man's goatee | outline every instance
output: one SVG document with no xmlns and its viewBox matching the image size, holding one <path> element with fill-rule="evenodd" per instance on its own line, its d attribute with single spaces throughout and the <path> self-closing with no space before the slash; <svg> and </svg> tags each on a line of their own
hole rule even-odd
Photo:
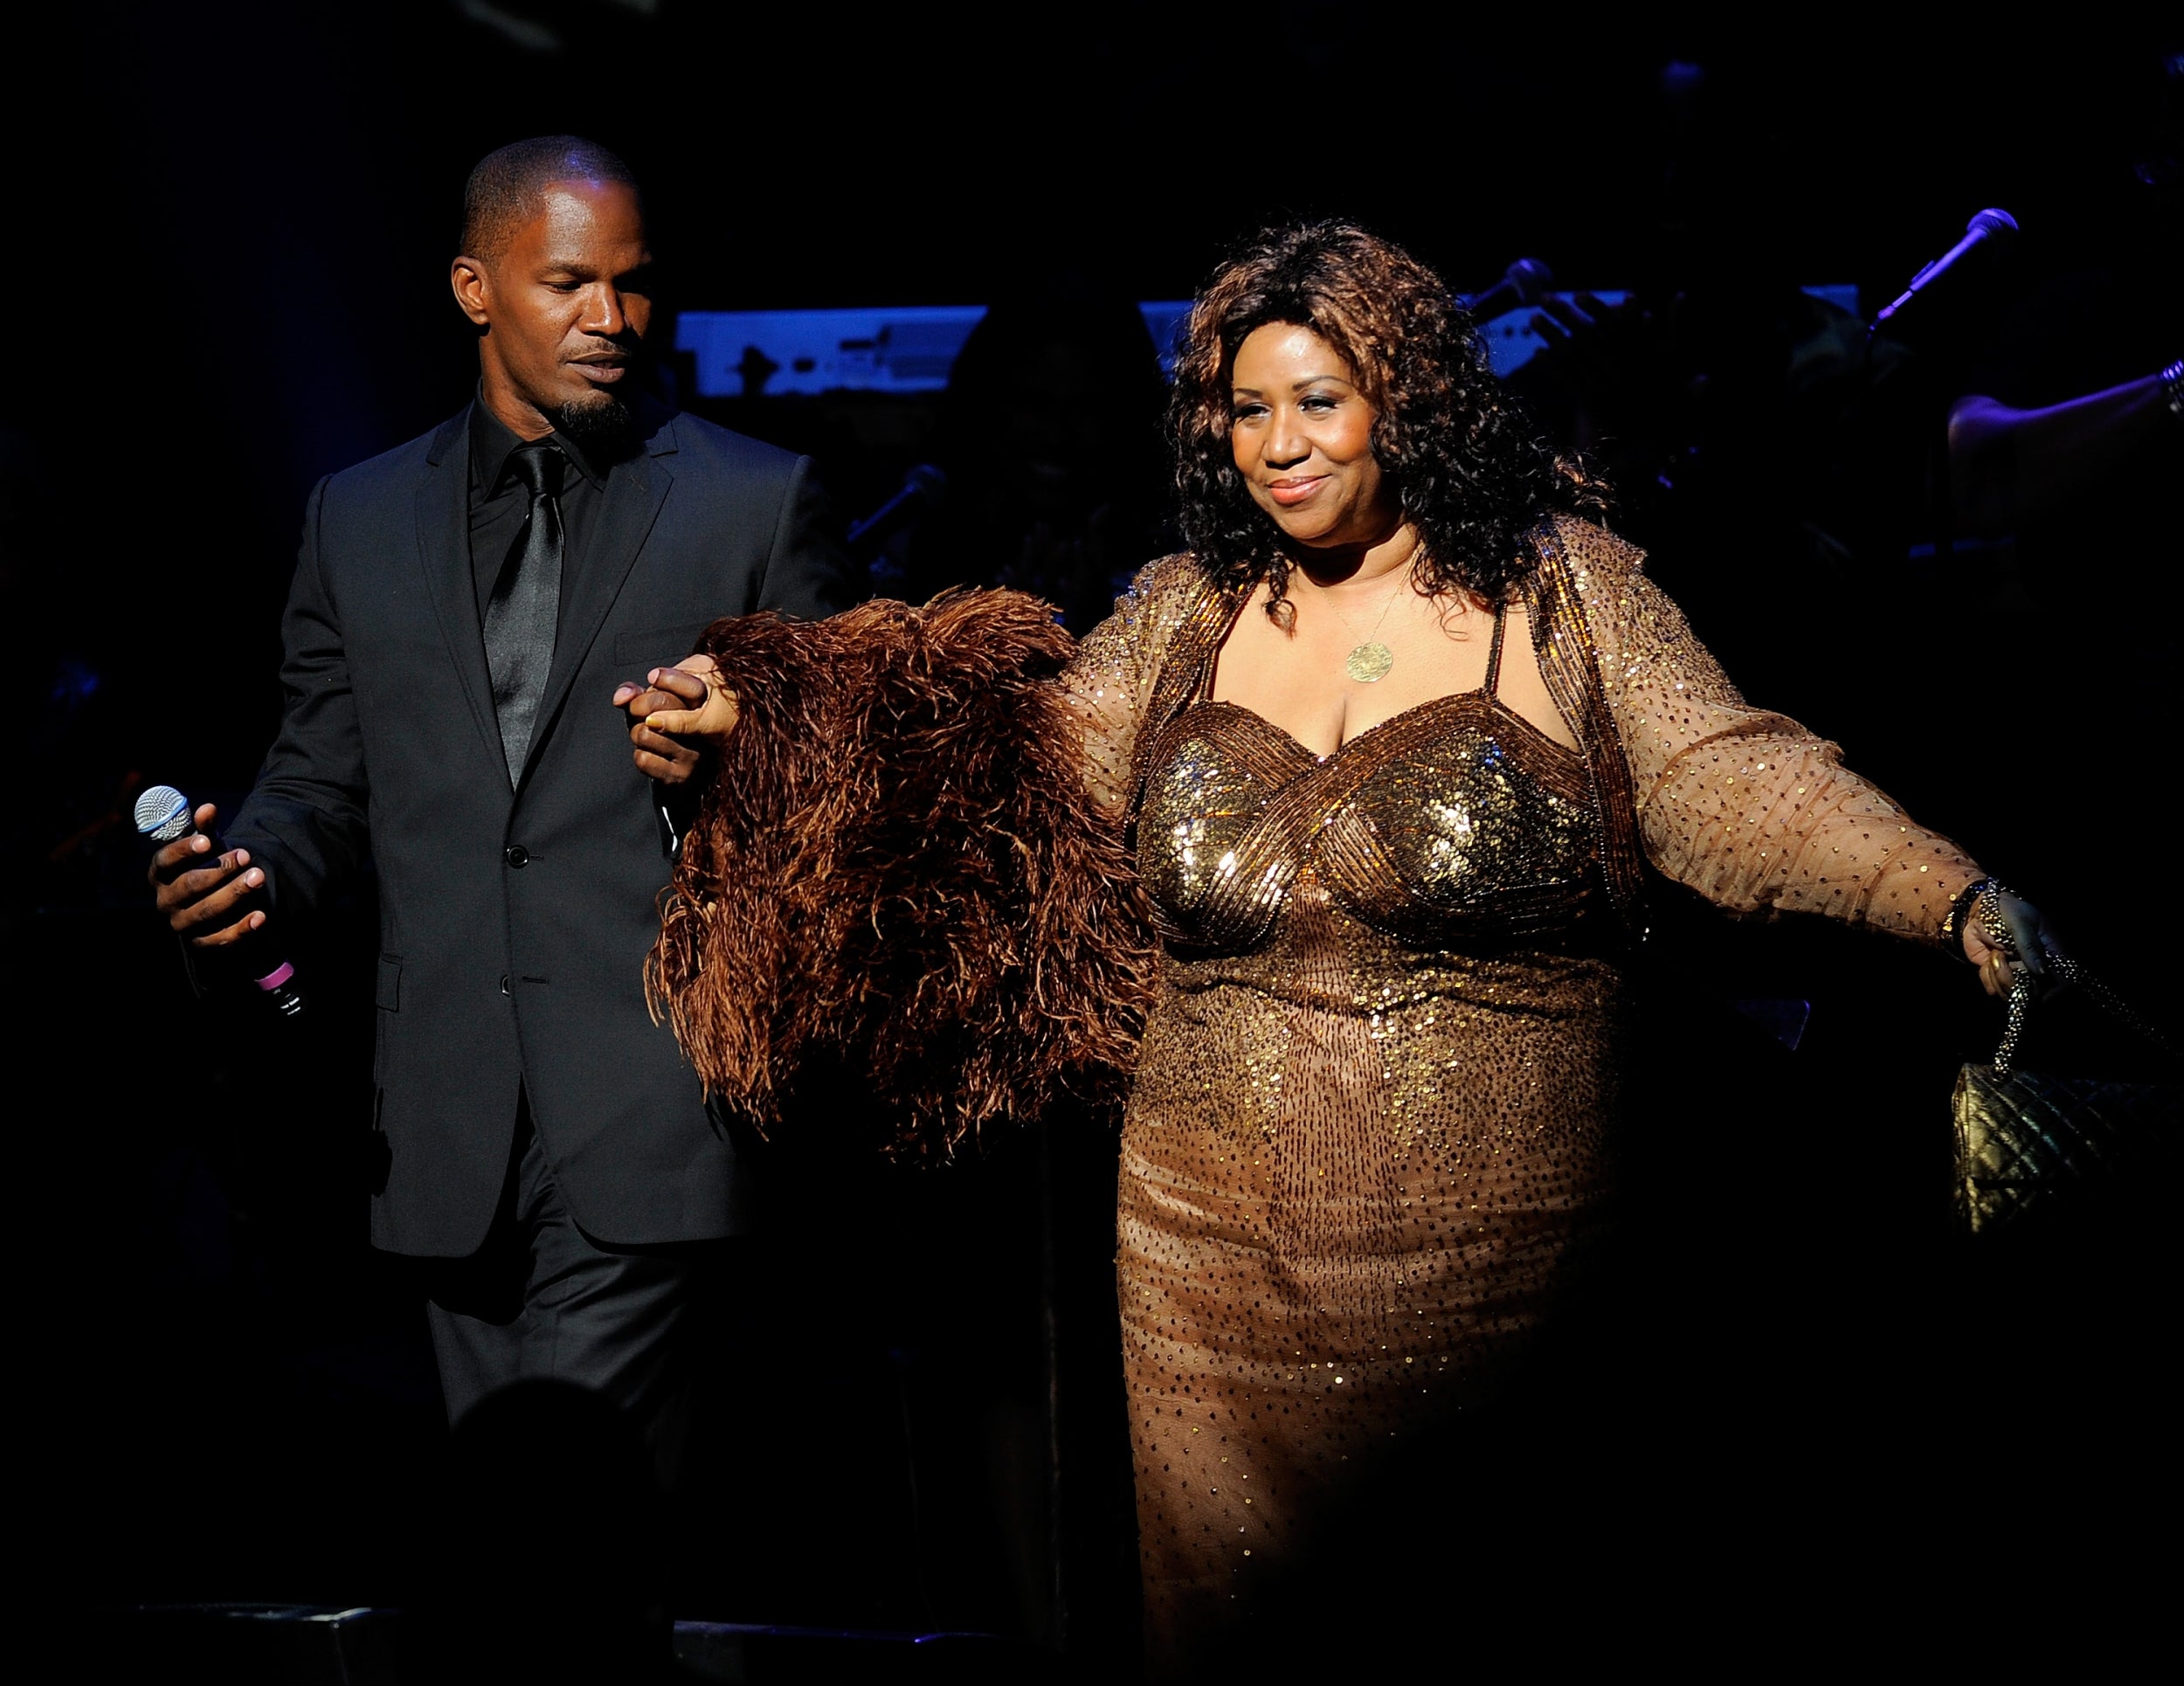
<svg viewBox="0 0 2184 1686">
<path fill-rule="evenodd" d="M 602 392 L 586 400 L 564 402 L 556 411 L 556 430 L 584 449 L 610 446 L 626 442 L 634 430 L 634 417 L 631 407 L 615 394 Z"/>
</svg>

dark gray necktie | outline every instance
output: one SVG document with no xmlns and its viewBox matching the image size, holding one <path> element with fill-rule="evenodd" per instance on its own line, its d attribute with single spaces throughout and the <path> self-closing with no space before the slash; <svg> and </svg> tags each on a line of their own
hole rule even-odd
<svg viewBox="0 0 2184 1686">
<path fill-rule="evenodd" d="M 533 733 L 554 649 L 563 556 L 563 536 L 558 498 L 566 457 L 556 446 L 543 440 L 520 445 L 509 456 L 508 469 L 529 491 L 529 508 L 524 524 L 496 580 L 486 608 L 483 633 L 498 724 L 512 785 L 518 782 Z"/>
</svg>

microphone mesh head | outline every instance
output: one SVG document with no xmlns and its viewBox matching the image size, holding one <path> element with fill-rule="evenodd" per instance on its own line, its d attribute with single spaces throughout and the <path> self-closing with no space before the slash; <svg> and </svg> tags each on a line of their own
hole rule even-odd
<svg viewBox="0 0 2184 1686">
<path fill-rule="evenodd" d="M 192 830 L 190 805 L 185 795 L 171 787 L 158 784 L 142 792 L 135 805 L 134 818 L 137 831 L 160 843 L 170 842 Z"/>
<path fill-rule="evenodd" d="M 2010 213 L 2000 208 L 1990 207 L 1977 213 L 1967 225 L 1967 232 L 1980 231 L 1991 241 L 2016 235 L 2019 231 L 2018 225 Z"/>
</svg>

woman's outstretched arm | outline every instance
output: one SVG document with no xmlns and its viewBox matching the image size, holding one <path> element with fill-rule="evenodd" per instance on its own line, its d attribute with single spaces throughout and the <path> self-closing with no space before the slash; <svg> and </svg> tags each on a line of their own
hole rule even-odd
<svg viewBox="0 0 2184 1686">
<path fill-rule="evenodd" d="M 2012 973 L 2008 952 L 1989 943 L 1980 920 L 1961 918 L 1960 899 L 1985 876 L 1974 860 L 1949 838 L 1919 826 L 1897 802 L 1842 764 L 1839 748 L 1784 715 L 1747 704 L 1671 600 L 1641 572 L 1640 553 L 1600 529 L 1572 522 L 1563 534 L 1596 647 L 1601 682 L 1630 767 L 1641 837 L 1655 867 L 1724 909 L 1741 913 L 1807 912 L 1959 948 L 1990 992 L 2006 991 Z M 2035 975 L 2049 940 L 2036 909 L 2015 896 L 2002 897 L 2003 917 Z"/>
</svg>

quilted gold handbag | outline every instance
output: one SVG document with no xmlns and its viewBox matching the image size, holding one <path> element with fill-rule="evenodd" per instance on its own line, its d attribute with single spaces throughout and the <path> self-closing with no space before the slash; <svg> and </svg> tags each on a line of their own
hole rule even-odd
<svg viewBox="0 0 2184 1686">
<path fill-rule="evenodd" d="M 1993 1065 L 1965 1064 L 1953 1095 L 1955 1153 L 1953 1205 L 1958 1229 L 1971 1235 L 2045 1226 L 2070 1214 L 2093 1217 L 2138 1193 L 2159 1196 L 2155 1170 L 2176 1153 L 2184 1092 L 2175 1086 L 2052 1075 L 2018 1068 L 2014 1060 L 2036 985 L 2021 971 L 2011 989 L 2006 1027 Z M 2176 1046 L 2067 956 L 2049 952 L 2048 968 L 2165 1052 L 2175 1055 Z"/>
</svg>

